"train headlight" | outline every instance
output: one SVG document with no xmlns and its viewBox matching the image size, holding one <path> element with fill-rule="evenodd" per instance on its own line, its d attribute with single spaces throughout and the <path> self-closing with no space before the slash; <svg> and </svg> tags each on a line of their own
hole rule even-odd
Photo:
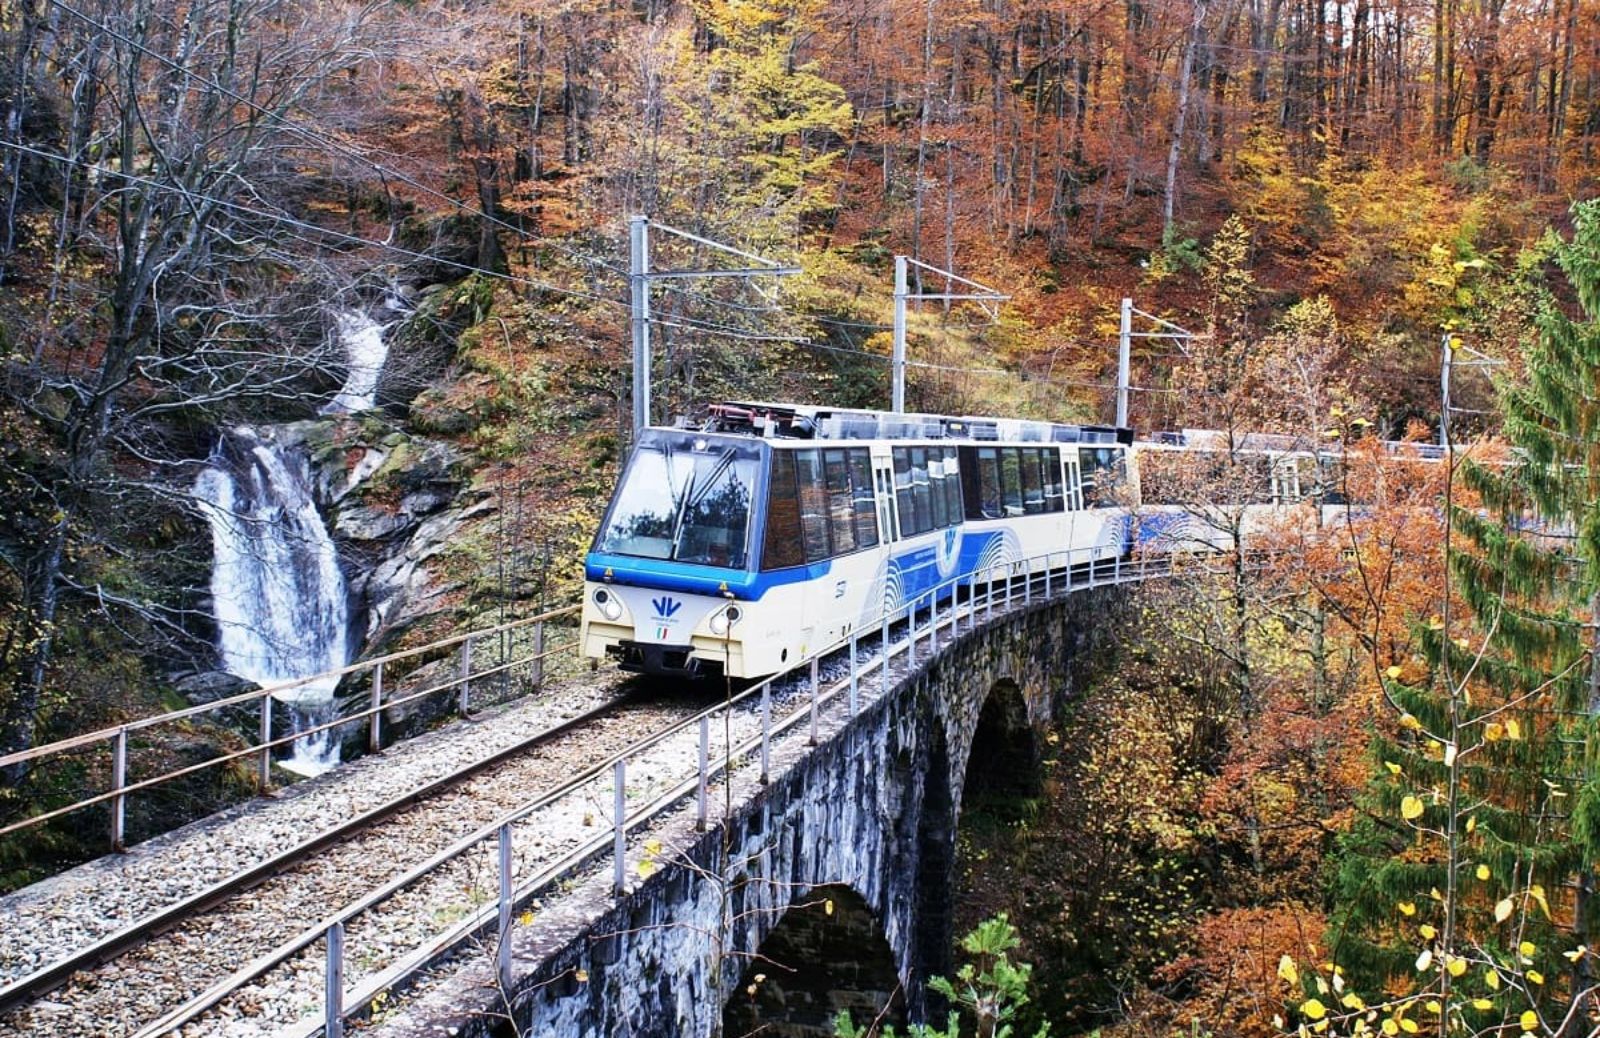
<svg viewBox="0 0 1600 1038">
<path fill-rule="evenodd" d="M 614 594 L 605 588 L 597 588 L 594 592 L 592 598 L 596 606 L 604 617 L 608 620 L 615 621 L 621 618 L 623 611 L 622 604 Z"/>
<path fill-rule="evenodd" d="M 713 634 L 720 637 L 726 635 L 733 624 L 736 624 L 743 614 L 737 605 L 731 605 L 712 614 L 708 624 Z"/>
</svg>

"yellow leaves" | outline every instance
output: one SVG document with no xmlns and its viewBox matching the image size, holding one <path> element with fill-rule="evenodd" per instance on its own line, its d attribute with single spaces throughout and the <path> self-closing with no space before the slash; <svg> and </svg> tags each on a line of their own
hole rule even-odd
<svg viewBox="0 0 1600 1038">
<path fill-rule="evenodd" d="M 1433 940 L 1437 935 L 1437 930 L 1430 924 L 1423 924 L 1418 929 L 1419 935 L 1426 940 Z"/>
<path fill-rule="evenodd" d="M 1397 904 L 1398 910 L 1405 916 L 1413 916 L 1417 910 L 1414 902 L 1405 901 Z"/>
<path fill-rule="evenodd" d="M 1498 722 L 1490 722 L 1485 726 L 1483 736 L 1486 742 L 1496 742 L 1505 736 L 1505 726 Z"/>
<path fill-rule="evenodd" d="M 1384 764 L 1387 770 L 1394 775 L 1400 775 L 1403 769 L 1400 764 L 1390 761 L 1385 761 Z"/>
<path fill-rule="evenodd" d="M 525 927 L 533 924 L 535 916 L 532 910 L 526 910 L 517 919 L 518 924 Z"/>
<path fill-rule="evenodd" d="M 1532 1010 L 1526 1010 L 1519 1016 L 1519 1023 L 1524 1031 L 1532 1031 L 1538 1026 L 1538 1018 L 1536 1013 Z"/>
<path fill-rule="evenodd" d="M 1485 864 L 1479 863 L 1476 868 L 1475 873 L 1476 878 L 1481 881 L 1488 881 L 1491 877 L 1491 869 Z"/>
<path fill-rule="evenodd" d="M 1531 942 L 1525 940 L 1519 943 L 1518 949 L 1520 954 L 1525 957 L 1533 955 L 1537 951 L 1537 947 Z"/>
<path fill-rule="evenodd" d="M 1550 910 L 1544 889 L 1541 884 L 1532 884 L 1528 890 L 1529 896 L 1536 902 L 1547 919 L 1551 918 Z"/>
<path fill-rule="evenodd" d="M 1423 972 L 1429 969 L 1433 962 L 1433 952 L 1429 949 L 1424 949 L 1417 957 L 1415 963 L 1415 969 L 1419 972 Z"/>
<path fill-rule="evenodd" d="M 1289 955 L 1285 954 L 1280 959 L 1277 969 L 1277 975 L 1289 984 L 1294 985 L 1299 983 L 1299 975 L 1298 970 L 1293 960 Z"/>
<path fill-rule="evenodd" d="M 831 916 L 834 914 L 835 906 L 832 899 L 826 899 L 824 902 L 824 910 L 826 915 Z"/>
<path fill-rule="evenodd" d="M 1493 1008 L 1493 1004 L 1489 999 L 1483 998 L 1477 998 L 1472 1000 L 1471 1004 L 1474 1009 L 1481 1011 L 1486 1011 Z"/>
<path fill-rule="evenodd" d="M 1474 832 L 1477 824 L 1475 815 L 1471 815 L 1466 822 L 1465 830 L 1468 835 Z"/>
<path fill-rule="evenodd" d="M 580 968 L 574 972 L 574 978 L 577 983 L 587 983 L 589 979 L 588 970 Z"/>
<path fill-rule="evenodd" d="M 1455 977 L 1461 977 L 1467 970 L 1468 966 L 1467 959 L 1452 955 L 1447 957 L 1446 965 L 1446 969 L 1450 976 Z"/>
<path fill-rule="evenodd" d="M 647 858 L 639 861 L 636 865 L 636 873 L 643 879 L 647 879 L 657 871 L 658 865 L 652 860 Z"/>
<path fill-rule="evenodd" d="M 1390 680 L 1398 680 L 1403 672 L 1401 667 L 1397 665 L 1391 665 L 1386 669 L 1385 674 Z"/>
<path fill-rule="evenodd" d="M 1587 946 L 1581 944 L 1574 949 L 1561 954 L 1574 964 L 1588 952 Z"/>
<path fill-rule="evenodd" d="M 1399 1028 L 1408 1034 L 1416 1034 L 1419 1028 L 1415 1021 L 1408 1018 L 1401 1018 L 1399 1021 Z"/>
<path fill-rule="evenodd" d="M 1398 1034 L 1400 1029 L 1399 1026 L 1394 1019 L 1385 1019 L 1380 1026 L 1383 1034 L 1392 1038 Z"/>
<path fill-rule="evenodd" d="M 1499 973 L 1497 969 L 1492 966 L 1485 970 L 1484 982 L 1487 987 L 1492 991 L 1498 991 L 1501 987 L 1501 981 Z"/>
<path fill-rule="evenodd" d="M 1306 1018 L 1314 1021 L 1319 1020 L 1326 1016 L 1327 1009 L 1319 999 L 1311 998 L 1302 1003 L 1299 1008 L 1300 1013 Z"/>
<path fill-rule="evenodd" d="M 1412 715 L 1408 713 L 1403 713 L 1398 722 L 1400 727 L 1413 730 L 1420 730 L 1422 726 L 1420 721 Z"/>
<path fill-rule="evenodd" d="M 1531 983 L 1538 985 L 1544 984 L 1545 979 L 1540 971 L 1533 969 L 1528 969 L 1525 973 L 1525 978 Z"/>
<path fill-rule="evenodd" d="M 1407 795 L 1402 800 L 1400 809 L 1402 818 L 1408 821 L 1414 820 L 1422 816 L 1425 810 L 1423 803 L 1416 797 L 1412 795 Z"/>
<path fill-rule="evenodd" d="M 1505 723 L 1506 733 L 1509 738 L 1514 741 L 1522 739 L 1522 728 L 1520 722 L 1514 718 L 1510 718 Z"/>
<path fill-rule="evenodd" d="M 1514 909 L 1514 905 L 1512 899 L 1508 897 L 1497 902 L 1494 908 L 1494 915 L 1496 923 L 1503 923 L 1510 917 Z"/>
<path fill-rule="evenodd" d="M 657 839 L 646 840 L 643 848 L 646 855 L 653 857 L 658 857 L 662 852 L 663 847 L 661 841 Z"/>
</svg>

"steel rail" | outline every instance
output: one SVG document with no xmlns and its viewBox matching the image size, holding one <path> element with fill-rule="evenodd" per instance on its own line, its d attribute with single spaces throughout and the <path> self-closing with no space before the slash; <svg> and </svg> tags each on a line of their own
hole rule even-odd
<svg viewBox="0 0 1600 1038">
<path fill-rule="evenodd" d="M 874 625 L 866 625 L 732 697 L 635 742 L 564 784 L 486 825 L 354 903 L 318 922 L 138 1032 L 134 1038 L 154 1038 L 192 1021 L 250 983 L 320 941 L 333 926 L 343 926 L 497 835 L 498 831 L 601 780 L 615 765 L 650 749 L 713 716 L 746 703 L 781 679 L 798 678 L 811 663 L 864 644 L 874 646 L 875 639 L 861 639 L 862 631 L 873 632 L 882 621 L 906 619 L 905 639 L 891 642 L 863 664 L 852 657 L 851 671 L 765 729 L 724 750 L 711 776 L 729 775 L 735 762 L 810 718 L 814 703 L 830 703 L 868 674 L 889 668 L 898 654 L 915 660 L 916 641 L 947 626 L 958 636 L 963 612 L 973 630 L 984 608 L 983 622 L 993 619 L 995 601 L 1004 586 L 1004 612 L 1032 606 L 1032 589 L 1055 571 L 1050 560 L 1065 555 L 1061 591 L 1040 595 L 1039 604 L 1067 597 L 1076 591 L 1169 575 L 1170 559 L 1144 556 L 1124 567 L 1121 559 L 1089 559 L 1086 564 L 1074 563 L 1075 549 L 995 564 L 981 577 L 975 572 L 950 579 L 902 607 L 883 613 Z M 492 923 L 499 907 L 492 903 L 427 941 L 388 967 L 366 979 L 344 1003 L 358 1008 L 476 938 Z M 513 890 L 513 902 L 519 905 L 604 852 L 616 836 L 607 831 L 570 850 Z M 628 833 L 694 794 L 701 779 L 698 774 L 676 784 L 623 819 L 621 828 Z M 919 631 L 915 617 L 922 599 L 934 602 L 928 631 Z M 293 1034 L 315 1035 L 324 1031 L 322 1022 L 299 1025 Z M 937 606 L 938 598 L 948 584 L 951 609 L 941 618 Z M 969 589 L 968 601 L 960 603 L 957 593 L 963 584 Z M 1073 579 L 1076 565 L 1084 565 L 1084 581 Z M 980 607 L 976 587 L 984 582 L 984 604 Z M 1022 591 L 1013 596 L 1012 587 L 1021 580 Z"/>
<path fill-rule="evenodd" d="M 498 751 L 407 792 L 281 852 L 103 938 L 73 954 L 0 987 L 0 1010 L 51 991 L 79 970 L 101 965 L 127 950 L 145 943 L 193 916 L 198 915 L 253 887 L 326 849 L 499 764 L 568 733 L 614 711 L 627 696 L 626 691 L 589 710 L 555 724 Z"/>
</svg>

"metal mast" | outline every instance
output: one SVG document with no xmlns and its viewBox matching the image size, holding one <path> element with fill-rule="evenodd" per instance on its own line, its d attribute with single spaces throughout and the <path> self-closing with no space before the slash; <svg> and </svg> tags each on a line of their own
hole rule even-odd
<svg viewBox="0 0 1600 1038">
<path fill-rule="evenodd" d="M 650 284 L 659 280 L 735 277 L 747 279 L 764 276 L 784 277 L 801 273 L 800 267 L 782 265 L 778 261 L 748 252 L 637 215 L 630 218 L 630 291 L 633 368 L 633 435 L 636 440 L 640 431 L 649 424 L 651 413 L 651 389 Z M 649 232 L 651 228 L 751 262 L 753 266 L 732 268 L 655 271 L 650 269 Z"/>
<path fill-rule="evenodd" d="M 1010 296 L 950 272 L 904 255 L 895 255 L 894 319 L 893 329 L 892 412 L 904 413 L 907 360 L 906 355 L 906 305 L 908 301 L 939 300 L 977 302 L 992 319 L 997 316 L 997 303 L 1010 299 Z M 908 268 L 912 265 L 968 287 L 973 291 L 920 292 L 912 293 L 909 289 Z"/>
</svg>

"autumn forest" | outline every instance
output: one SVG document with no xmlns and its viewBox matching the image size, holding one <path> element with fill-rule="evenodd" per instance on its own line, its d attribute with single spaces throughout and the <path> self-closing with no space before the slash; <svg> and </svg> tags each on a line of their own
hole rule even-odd
<svg viewBox="0 0 1600 1038">
<path fill-rule="evenodd" d="M 1098 646 L 1108 661 L 1041 741 L 1038 787 L 976 813 L 961 837 L 961 926 L 1007 913 L 1032 976 L 990 993 L 1021 1034 L 1208 1035 L 1414 1034 L 1580 1038 L 1600 1026 L 1600 727 L 1600 482 L 1600 2 L 1571 0 L 0 0 L 0 755 L 232 692 L 218 653 L 203 471 L 243 429 L 290 428 L 319 486 L 314 512 L 348 495 L 332 534 L 351 586 L 348 660 L 394 652 L 469 625 L 534 613 L 574 584 L 630 440 L 629 216 L 689 232 L 651 239 L 655 270 L 727 262 L 712 240 L 798 274 L 659 282 L 652 301 L 656 422 L 729 398 L 887 406 L 894 256 L 910 256 L 917 291 L 950 293 L 949 270 L 1007 297 L 993 308 L 935 299 L 908 314 L 908 410 L 1108 423 L 1114 415 L 1122 299 L 1137 307 L 1128 412 L 1135 431 L 1216 430 L 1215 464 L 1163 482 L 1165 499 L 1204 519 L 1219 551 L 1189 559 L 1183 578 L 1136 590 Z M 0 766 L 0 828 L 105 788 L 111 761 L 87 756 L 64 766 Z M 1267 476 L 1242 450 L 1257 434 L 1343 460 L 1297 478 L 1314 506 L 1262 531 L 1243 518 Z M 0 834 L 0 891 L 103 851 L 69 823 Z M 246 768 L 192 779 L 129 823 L 148 836 L 249 795 Z M 245 744 L 252 722 L 219 719 L 143 747 L 170 768 Z M 389 357 L 351 408 L 348 313 L 384 314 Z M 383 467 L 351 475 L 342 460 L 357 445 L 383 449 Z M 405 548 L 430 513 L 451 519 L 438 544 Z"/>
</svg>

